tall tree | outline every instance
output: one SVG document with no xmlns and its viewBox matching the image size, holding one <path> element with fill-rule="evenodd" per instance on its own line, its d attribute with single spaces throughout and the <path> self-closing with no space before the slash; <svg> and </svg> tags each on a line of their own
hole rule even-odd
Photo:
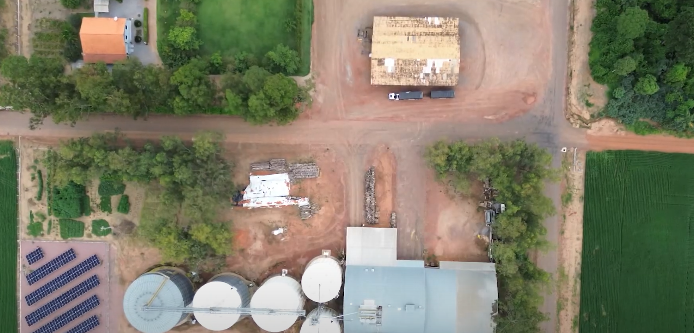
<svg viewBox="0 0 694 333">
<path fill-rule="evenodd" d="M 175 87 L 177 94 L 173 101 L 174 112 L 179 115 L 199 113 L 203 113 L 212 103 L 215 93 L 208 76 L 208 72 L 207 63 L 198 58 L 195 58 L 185 65 L 176 70 L 170 80 L 171 84 Z"/>
</svg>

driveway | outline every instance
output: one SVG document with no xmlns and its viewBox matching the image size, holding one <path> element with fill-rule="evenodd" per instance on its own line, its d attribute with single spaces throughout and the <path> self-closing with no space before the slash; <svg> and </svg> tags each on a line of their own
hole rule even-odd
<svg viewBox="0 0 694 333">
<path fill-rule="evenodd" d="M 99 13 L 98 17 L 115 17 L 130 18 L 142 21 L 143 17 L 142 16 L 144 8 L 148 7 L 146 2 L 143 0 L 125 0 L 121 3 L 113 0 L 109 3 L 109 13 Z M 134 43 L 134 51 L 130 54 L 138 59 L 144 64 L 158 64 L 160 62 L 156 48 L 156 43 L 152 43 L 151 33 L 156 33 L 156 30 L 152 30 L 152 25 L 156 26 L 156 22 L 154 19 L 156 16 L 156 12 L 150 9 L 149 15 L 150 19 L 149 31 L 150 35 L 150 42 L 148 46 L 143 43 Z M 137 30 L 142 30 L 142 28 L 134 28 Z"/>
</svg>

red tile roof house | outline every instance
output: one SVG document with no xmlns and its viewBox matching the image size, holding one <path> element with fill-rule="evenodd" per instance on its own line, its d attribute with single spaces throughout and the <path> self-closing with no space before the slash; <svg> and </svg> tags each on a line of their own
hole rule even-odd
<svg viewBox="0 0 694 333">
<path fill-rule="evenodd" d="M 118 61 L 125 60 L 132 52 L 134 48 L 134 44 L 133 24 L 132 19 L 126 18 L 115 18 L 95 17 L 93 18 L 83 18 L 80 33 L 80 38 L 82 47 L 84 63 L 90 63 L 103 62 L 107 64 L 112 64 Z"/>
</svg>

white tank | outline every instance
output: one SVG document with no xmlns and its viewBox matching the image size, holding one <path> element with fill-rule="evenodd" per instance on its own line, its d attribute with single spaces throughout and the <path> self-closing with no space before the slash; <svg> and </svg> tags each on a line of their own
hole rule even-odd
<svg viewBox="0 0 694 333">
<path fill-rule="evenodd" d="M 301 283 L 303 291 L 307 298 L 318 303 L 325 303 L 338 297 L 342 283 L 342 268 L 336 258 L 332 257 L 329 250 L 323 250 L 323 254 L 311 260 L 308 264 L 303 274 Z"/>
<path fill-rule="evenodd" d="M 330 308 L 321 306 L 315 309 L 309 313 L 301 327 L 300 333 L 340 333 L 342 332 L 340 324 L 338 320 L 338 313 L 334 310 Z"/>
<path fill-rule="evenodd" d="M 286 275 L 286 270 L 283 270 L 282 275 L 273 276 L 266 280 L 255 293 L 250 301 L 251 308 L 258 309 L 291 310 L 303 310 L 305 300 L 301 291 L 301 285 L 294 279 Z M 256 324 L 262 329 L 269 332 L 280 332 L 290 328 L 296 321 L 299 316 L 293 315 L 283 315 L 277 314 L 273 315 L 265 314 L 253 314 L 252 317 Z"/>
<path fill-rule="evenodd" d="M 218 312 L 214 313 L 214 308 L 248 308 L 250 305 L 250 292 L 248 286 L 249 282 L 237 275 L 232 273 L 223 273 L 214 277 L 207 283 L 200 288 L 195 294 L 193 301 L 193 308 L 208 308 L 212 311 L 195 311 L 194 314 L 196 320 L 205 328 L 212 331 L 220 331 L 228 329 L 236 323 L 240 318 L 240 314 Z"/>
<path fill-rule="evenodd" d="M 123 300 L 124 313 L 129 323 L 138 330 L 145 333 L 164 333 L 185 322 L 190 315 L 182 311 L 156 310 L 156 307 L 168 307 L 180 309 L 189 306 L 193 299 L 193 285 L 182 270 L 170 267 L 160 267 L 144 274 L 137 278 L 126 290 Z M 144 307 L 148 305 L 155 308 L 145 311 Z"/>
</svg>

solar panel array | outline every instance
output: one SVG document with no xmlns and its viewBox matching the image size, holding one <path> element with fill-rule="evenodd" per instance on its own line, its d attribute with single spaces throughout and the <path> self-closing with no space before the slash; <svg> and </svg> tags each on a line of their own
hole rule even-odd
<svg viewBox="0 0 694 333">
<path fill-rule="evenodd" d="M 100 262 L 97 256 L 93 255 L 79 264 L 62 274 L 26 296 L 25 299 L 28 305 L 32 305 L 65 285 L 86 272 L 100 264 Z"/>
<path fill-rule="evenodd" d="M 27 260 L 29 265 L 33 264 L 40 260 L 40 259 L 44 258 L 44 254 L 41 248 L 37 248 L 37 249 L 27 254 L 26 257 Z"/>
<path fill-rule="evenodd" d="M 52 313 L 99 285 L 100 282 L 96 274 L 89 278 L 39 308 L 25 316 L 28 325 L 31 326 L 35 324 Z"/>
<path fill-rule="evenodd" d="M 67 331 L 66 333 L 84 333 L 89 331 L 97 327 L 100 323 L 97 316 L 93 316 L 82 322 L 73 328 Z"/>
<path fill-rule="evenodd" d="M 56 270 L 60 268 L 72 260 L 76 259 L 76 255 L 74 250 L 70 249 L 27 275 L 26 276 L 28 284 L 32 285 Z"/>
<path fill-rule="evenodd" d="M 91 310 L 95 308 L 100 304 L 99 300 L 95 294 L 88 299 L 62 314 L 32 333 L 52 333 L 67 325 L 67 324 Z"/>
</svg>

